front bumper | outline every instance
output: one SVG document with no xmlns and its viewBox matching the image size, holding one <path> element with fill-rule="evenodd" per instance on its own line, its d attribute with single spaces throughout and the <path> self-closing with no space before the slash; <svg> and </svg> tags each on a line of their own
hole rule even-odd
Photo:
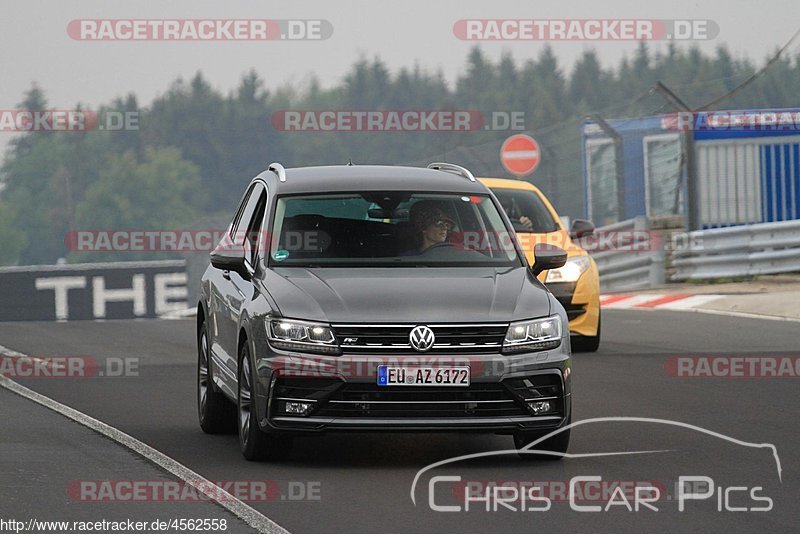
<svg viewBox="0 0 800 534">
<path fill-rule="evenodd" d="M 599 293 L 599 279 L 595 265 L 592 261 L 591 267 L 575 282 L 559 282 L 546 284 L 547 287 L 565 309 L 568 318 L 570 333 L 586 336 L 593 336 L 597 335 L 600 314 Z"/>
<path fill-rule="evenodd" d="M 257 359 L 258 378 L 257 397 L 261 427 L 266 431 L 295 433 L 337 431 L 356 431 L 483 432 L 506 433 L 522 430 L 559 428 L 569 418 L 571 407 L 571 362 L 566 335 L 560 347 L 547 351 L 511 355 L 489 354 L 462 356 L 389 355 L 378 357 L 359 355 L 325 356 L 282 353 L 265 344 L 257 354 L 269 354 Z M 448 386 L 377 386 L 377 367 L 384 364 L 406 366 L 470 366 L 471 382 L 470 387 Z M 285 412 L 286 401 L 307 403 L 314 406 L 306 415 L 292 415 Z M 537 398 L 552 403 L 552 411 L 535 416 L 526 403 Z"/>
</svg>

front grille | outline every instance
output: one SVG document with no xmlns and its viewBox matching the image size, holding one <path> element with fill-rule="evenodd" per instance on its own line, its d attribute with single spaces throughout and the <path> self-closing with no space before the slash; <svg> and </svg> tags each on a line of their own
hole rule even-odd
<svg viewBox="0 0 800 534">
<path fill-rule="evenodd" d="M 426 325 L 435 333 L 435 344 L 425 354 L 475 354 L 496 353 L 500 351 L 509 323 L 500 324 L 432 324 Z M 409 334 L 416 325 L 372 325 L 334 324 L 333 328 L 338 342 L 344 351 L 354 353 L 363 353 L 376 352 L 382 354 L 420 354 L 409 345 Z"/>
<path fill-rule="evenodd" d="M 443 387 L 409 386 L 383 387 L 373 383 L 347 383 L 334 379 L 321 379 L 285 378 L 277 380 L 274 391 L 275 405 L 280 406 L 283 401 L 313 401 L 313 407 L 306 415 L 312 417 L 359 418 L 439 418 L 528 417 L 532 415 L 526 402 L 538 400 L 549 400 L 555 408 L 545 415 L 550 417 L 558 415 L 563 417 L 564 405 L 562 381 L 559 373 L 544 373 L 521 378 L 507 379 L 498 383 L 474 383 L 467 387 Z"/>
<path fill-rule="evenodd" d="M 477 417 L 525 416 L 528 412 L 510 394 L 506 388 L 499 384 L 474 384 L 465 388 L 443 387 L 445 388 L 405 386 L 389 389 L 372 384 L 347 384 L 339 390 L 314 415 L 337 417 Z"/>
</svg>

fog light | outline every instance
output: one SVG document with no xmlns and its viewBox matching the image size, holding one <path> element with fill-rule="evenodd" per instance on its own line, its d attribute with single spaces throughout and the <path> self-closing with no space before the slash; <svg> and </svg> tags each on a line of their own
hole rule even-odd
<svg viewBox="0 0 800 534">
<path fill-rule="evenodd" d="M 533 402 L 528 402 L 528 405 L 534 415 L 540 415 L 551 411 L 551 405 L 549 401 L 537 401 Z"/>
<path fill-rule="evenodd" d="M 312 403 L 298 402 L 284 402 L 284 410 L 287 414 L 298 415 L 306 415 L 310 410 L 312 406 Z"/>
</svg>

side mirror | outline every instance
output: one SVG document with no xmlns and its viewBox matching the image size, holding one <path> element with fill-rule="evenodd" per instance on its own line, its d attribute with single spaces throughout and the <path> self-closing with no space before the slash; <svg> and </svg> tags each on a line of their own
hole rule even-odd
<svg viewBox="0 0 800 534">
<path fill-rule="evenodd" d="M 588 236 L 593 234 L 595 230 L 595 226 L 591 221 L 583 219 L 575 219 L 572 224 L 570 231 L 570 236 L 574 238 L 579 239 L 585 236 Z"/>
<path fill-rule="evenodd" d="M 561 248 L 553 245 L 539 243 L 534 248 L 534 263 L 531 267 L 534 276 L 538 276 L 543 271 L 560 268 L 566 264 L 567 260 L 567 252 Z"/>
<path fill-rule="evenodd" d="M 210 255 L 210 261 L 212 266 L 220 270 L 236 272 L 245 279 L 249 279 L 252 275 L 253 271 L 246 259 L 245 248 L 228 243 L 220 243 L 214 251 Z"/>
</svg>

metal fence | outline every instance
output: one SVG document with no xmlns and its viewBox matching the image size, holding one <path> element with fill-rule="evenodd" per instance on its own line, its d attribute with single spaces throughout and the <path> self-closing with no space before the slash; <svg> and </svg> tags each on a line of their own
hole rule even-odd
<svg viewBox="0 0 800 534">
<path fill-rule="evenodd" d="M 642 289 L 665 284 L 665 272 L 664 263 L 665 257 L 663 241 L 659 239 L 653 239 L 653 234 L 649 231 L 646 217 L 639 217 L 598 228 L 595 233 L 600 236 L 610 236 L 614 246 L 595 252 L 590 252 L 598 267 L 600 278 L 601 290 Z M 625 236 L 623 243 L 619 236 Z"/>
<path fill-rule="evenodd" d="M 794 272 L 800 272 L 800 221 L 756 224 L 692 232 L 685 246 L 673 251 L 671 282 L 692 279 L 711 279 Z"/>
</svg>

